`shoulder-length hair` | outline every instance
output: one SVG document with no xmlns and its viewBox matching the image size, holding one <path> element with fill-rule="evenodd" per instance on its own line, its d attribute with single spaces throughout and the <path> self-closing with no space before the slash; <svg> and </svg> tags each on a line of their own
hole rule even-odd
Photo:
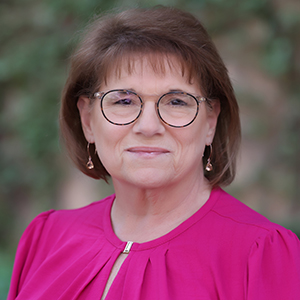
<svg viewBox="0 0 300 300">
<path fill-rule="evenodd" d="M 131 9 L 115 14 L 110 14 L 97 18 L 88 26 L 78 47 L 71 58 L 71 65 L 69 75 L 63 91 L 60 116 L 61 131 L 70 156 L 78 168 L 87 175 L 93 178 L 106 180 L 109 175 L 96 154 L 92 144 L 90 150 L 95 168 L 91 170 L 86 168 L 87 156 L 87 143 L 82 128 L 77 103 L 81 95 L 92 97 L 94 93 L 98 91 L 110 71 L 137 54 L 148 55 L 154 68 L 159 67 L 161 57 L 175 56 L 182 67 L 182 72 L 186 74 L 190 79 L 199 83 L 203 96 L 213 101 L 215 99 L 219 101 L 221 109 L 212 146 L 212 155 L 213 171 L 209 172 L 204 171 L 212 187 L 228 185 L 234 179 L 237 154 L 240 143 L 240 123 L 238 106 L 227 70 L 211 39 L 199 20 L 189 13 L 177 9 L 160 6 L 148 9 Z M 205 151 L 203 159 L 204 169 L 211 151 Z M 128 70 L 132 66 L 129 61 Z"/>
</svg>

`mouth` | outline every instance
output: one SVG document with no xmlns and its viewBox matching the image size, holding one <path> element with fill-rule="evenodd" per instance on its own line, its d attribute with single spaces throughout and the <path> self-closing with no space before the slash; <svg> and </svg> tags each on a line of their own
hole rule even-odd
<svg viewBox="0 0 300 300">
<path fill-rule="evenodd" d="M 143 156 L 148 156 L 150 157 L 157 156 L 170 153 L 170 151 L 164 148 L 158 147 L 132 147 L 127 149 L 127 152 L 138 155 Z"/>
</svg>

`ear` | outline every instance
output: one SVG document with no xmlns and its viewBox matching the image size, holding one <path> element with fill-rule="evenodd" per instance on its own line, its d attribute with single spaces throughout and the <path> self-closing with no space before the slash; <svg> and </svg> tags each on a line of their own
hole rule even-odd
<svg viewBox="0 0 300 300">
<path fill-rule="evenodd" d="M 218 119 L 218 117 L 220 113 L 220 101 L 217 99 L 215 99 L 211 101 L 207 107 L 207 120 L 209 129 L 208 130 L 206 137 L 206 145 L 210 145 L 212 142 L 214 137 Z"/>
<path fill-rule="evenodd" d="M 94 143 L 95 141 L 93 132 L 91 124 L 92 114 L 92 108 L 91 101 L 88 97 L 82 96 L 80 96 L 77 103 L 77 107 L 79 111 L 81 120 L 82 127 L 86 140 L 90 143 Z"/>
</svg>

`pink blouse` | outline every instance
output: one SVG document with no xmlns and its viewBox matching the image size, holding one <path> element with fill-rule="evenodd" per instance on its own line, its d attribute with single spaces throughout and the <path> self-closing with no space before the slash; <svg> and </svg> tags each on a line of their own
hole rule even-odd
<svg viewBox="0 0 300 300">
<path fill-rule="evenodd" d="M 121 267 L 107 295 L 106 300 L 168 300 L 198 299 L 206 300 L 300 300 L 300 243 L 297 237 L 290 231 L 269 221 L 220 189 L 215 189 L 206 203 L 202 208 L 172 231 L 157 239 L 142 244 L 133 243 L 127 257 Z M 126 246 L 126 242 L 120 241 L 113 231 L 110 219 L 110 211 L 114 199 L 113 195 L 80 209 L 72 210 L 49 211 L 41 214 L 32 221 L 22 237 L 17 251 L 8 300 L 41 299 L 45 300 L 100 299 L 114 262 Z"/>
</svg>

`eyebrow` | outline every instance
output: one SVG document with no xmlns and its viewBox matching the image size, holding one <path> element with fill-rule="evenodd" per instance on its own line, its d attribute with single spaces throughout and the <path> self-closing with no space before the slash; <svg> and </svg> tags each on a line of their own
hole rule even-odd
<svg viewBox="0 0 300 300">
<path fill-rule="evenodd" d="M 122 90 L 126 90 L 135 92 L 136 93 L 141 96 L 160 96 L 160 94 L 146 94 L 137 92 L 134 88 L 122 88 Z M 162 93 L 161 95 L 166 93 L 173 92 L 180 92 L 189 93 L 193 94 L 193 93 L 186 91 L 185 91 L 181 89 L 169 89 L 169 90 Z"/>
</svg>

